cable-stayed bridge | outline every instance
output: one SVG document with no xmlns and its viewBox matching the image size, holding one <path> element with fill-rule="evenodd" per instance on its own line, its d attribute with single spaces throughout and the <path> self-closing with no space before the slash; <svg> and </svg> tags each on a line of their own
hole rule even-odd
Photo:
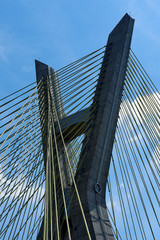
<svg viewBox="0 0 160 240">
<path fill-rule="evenodd" d="M 106 239 L 110 240 L 117 239 L 142 239 L 147 240 L 160 238 L 160 186 L 159 182 L 160 172 L 160 94 L 134 53 L 130 48 L 134 20 L 126 14 L 109 35 L 107 45 L 56 71 L 47 65 L 36 60 L 36 69 L 37 81 L 0 100 L 1 104 L 0 173 L 0 239 Z"/>
</svg>

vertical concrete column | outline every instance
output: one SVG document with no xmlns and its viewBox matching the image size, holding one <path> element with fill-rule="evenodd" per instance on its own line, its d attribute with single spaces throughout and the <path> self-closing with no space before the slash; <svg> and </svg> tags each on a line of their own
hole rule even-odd
<svg viewBox="0 0 160 240">
<path fill-rule="evenodd" d="M 56 163 L 54 167 L 56 173 L 52 172 L 53 166 L 52 168 L 52 163 L 50 159 L 47 155 L 48 144 L 49 124 L 50 119 L 48 119 L 50 111 L 53 115 L 53 119 L 57 122 L 56 116 L 54 113 L 55 109 L 60 120 L 65 116 L 60 90 L 60 88 L 56 72 L 54 69 L 43 63 L 36 60 L 35 62 L 36 70 L 36 74 L 38 90 L 39 106 L 41 126 L 42 137 L 43 151 L 44 162 L 46 174 L 46 182 L 48 182 L 49 176 L 46 169 L 48 163 L 51 169 L 50 173 L 51 175 L 51 179 L 54 179 L 52 174 L 56 174 L 57 190 L 59 189 L 59 184 L 60 182 L 59 177 L 59 173 L 58 168 Z M 69 175 L 69 171 L 66 164 L 66 157 L 64 156 L 64 152 L 63 145 L 60 138 L 59 140 L 58 138 L 59 156 L 61 160 L 60 164 L 63 171 L 63 180 L 64 188 L 66 188 L 69 183 L 71 184 L 70 176 Z M 54 203 L 53 183 L 48 183 L 48 185 L 46 184 L 46 189 L 46 193 L 50 194 L 50 190 Z M 43 240 L 44 218 L 38 235 L 37 240 Z M 51 205 L 50 200 L 45 200 L 45 207 L 49 208 L 50 204 Z M 56 162 L 56 155 L 55 147 L 52 145 L 54 153 L 55 161 Z M 51 219 L 50 213 L 47 217 L 49 223 Z M 58 198 L 62 199 L 61 192 L 60 190 Z M 49 102 L 48 95 L 48 89 L 50 92 L 50 100 Z M 55 225 L 55 217 L 54 215 L 52 221 Z M 51 234 L 50 229 L 48 229 L 48 237 Z M 54 211 L 54 205 L 53 208 Z"/>
<path fill-rule="evenodd" d="M 92 240 L 113 240 L 114 238 L 107 213 L 105 195 L 106 189 L 106 185 L 109 169 L 114 139 L 122 93 L 123 89 L 126 70 L 134 22 L 134 21 L 127 13 L 113 30 L 110 34 L 108 40 L 101 70 L 94 99 L 94 103 L 97 107 L 94 117 L 94 123 L 90 135 L 86 137 L 84 144 L 87 143 L 83 150 L 79 163 L 80 167 L 76 175 L 76 179 L 80 179 L 78 183 L 78 188 Z M 88 238 L 81 212 L 75 194 L 71 206 L 71 219 L 73 227 L 73 235 L 72 239 L 81 240 L 89 239 Z M 83 154 L 85 154 L 85 158 L 83 162 L 81 162 L 83 158 Z"/>
<path fill-rule="evenodd" d="M 61 95 L 60 88 L 56 71 L 54 69 L 47 65 L 41 62 L 36 60 L 35 62 L 36 70 L 36 74 L 38 89 L 39 105 L 40 115 L 41 125 L 42 137 L 43 147 L 44 161 L 46 165 L 47 153 L 47 148 L 46 143 L 47 145 L 48 129 L 48 88 L 50 89 L 51 97 L 52 104 L 56 109 L 59 119 L 61 119 L 65 116 Z M 64 181 L 65 186 L 67 185 L 69 181 L 69 177 L 68 168 L 65 168 L 66 164 L 66 160 L 64 156 L 61 163 L 63 166 L 66 178 Z M 62 150 L 61 148 L 61 153 L 58 153 L 64 155 Z M 53 113 L 53 116 L 56 122 L 56 118 Z M 51 110 L 54 112 L 54 109 Z"/>
</svg>

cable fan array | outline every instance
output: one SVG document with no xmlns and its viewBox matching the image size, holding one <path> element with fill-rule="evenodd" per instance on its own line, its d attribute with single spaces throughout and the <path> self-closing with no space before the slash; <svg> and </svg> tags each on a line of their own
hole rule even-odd
<svg viewBox="0 0 160 240">
<path fill-rule="evenodd" d="M 0 205 L 0 229 L 1 227 L 0 236 L 1 239 L 26 239 L 32 239 L 38 226 L 37 222 L 43 216 L 44 208 L 44 204 L 43 202 L 45 190 L 45 179 L 43 158 L 43 154 L 41 134 L 41 128 L 39 118 L 38 100 L 37 93 L 37 88 L 35 82 L 22 89 L 1 100 L 1 146 L 0 151 L 1 155 L 0 164 L 1 171 L 0 194 L 1 198 Z"/>
<path fill-rule="evenodd" d="M 108 181 L 108 189 L 106 199 L 111 222 L 114 229 L 116 239 L 141 239 L 145 240 L 150 239 L 159 239 L 159 233 L 160 221 L 159 210 L 160 202 L 159 198 L 160 184 L 159 182 L 160 176 L 160 94 L 131 49 L 129 57 L 122 100 L 120 109 L 112 155 L 110 170 Z"/>
<path fill-rule="evenodd" d="M 72 224 L 70 220 L 70 205 L 74 194 L 76 194 L 86 230 L 86 235 L 91 239 L 83 208 L 77 187 L 77 183 L 79 179 L 75 178 L 77 170 L 85 159 L 85 154 L 80 155 L 87 143 L 83 138 L 88 136 L 94 123 L 94 116 L 97 107 L 94 103 L 93 99 L 103 59 L 105 46 L 96 51 L 60 69 L 52 74 L 42 78 L 37 85 L 33 83 L 1 100 L 1 110 L 0 169 L 0 239 L 72 239 Z M 160 222 L 158 211 L 160 204 L 159 200 L 160 152 L 160 94 L 132 51 L 129 56 L 124 88 L 113 148 L 110 170 L 107 185 L 106 197 L 107 209 L 115 239 L 158 239 Z"/>
<path fill-rule="evenodd" d="M 90 240 L 90 235 L 74 177 L 76 173 L 84 135 L 90 134 L 93 113 L 96 107 L 93 106 L 91 111 L 88 110 L 93 101 L 94 92 L 98 78 L 104 53 L 104 47 L 74 62 L 59 70 L 54 74 L 41 79 L 36 87 L 36 83 L 31 84 L 24 88 L 2 99 L 1 100 L 1 143 L 0 148 L 1 156 L 0 160 L 1 178 L 0 187 L 1 193 L 0 210 L 0 239 L 35 239 L 39 237 L 42 230 L 44 239 L 52 239 L 55 235 L 57 239 L 61 239 L 61 229 L 67 227 L 66 235 L 71 239 L 69 216 L 69 207 L 71 199 L 70 189 L 72 184 L 77 196 L 86 228 L 86 232 Z M 53 81 L 58 83 L 60 89 L 59 104 L 55 101 L 55 90 L 53 86 Z M 47 92 L 44 99 L 40 98 L 40 93 L 47 84 Z M 48 120 L 47 131 L 44 133 L 42 128 L 47 116 Z"/>
</svg>

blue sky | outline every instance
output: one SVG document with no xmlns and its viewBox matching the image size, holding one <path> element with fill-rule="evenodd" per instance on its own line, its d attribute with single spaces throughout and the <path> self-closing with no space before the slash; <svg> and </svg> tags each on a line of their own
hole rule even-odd
<svg viewBox="0 0 160 240">
<path fill-rule="evenodd" d="M 140 60 L 159 90 L 160 48 L 160 30 L 159 26 L 160 22 L 160 4 L 158 0 L 115 0 L 111 1 L 103 0 L 74 0 L 49 0 L 45 1 L 39 0 L 1 0 L 0 15 L 0 79 L 1 83 L 0 94 L 0 98 L 22 87 L 27 85 L 35 80 L 35 74 L 34 59 L 37 59 L 57 69 L 93 51 L 106 44 L 108 35 L 113 28 L 123 16 L 127 12 L 136 20 L 135 25 L 132 42 L 132 49 Z"/>
<path fill-rule="evenodd" d="M 132 49 L 141 62 L 159 91 L 160 87 L 159 81 L 160 77 L 160 23 L 160 4 L 159 0 L 114 0 L 110 1 L 104 0 L 23 0 L 1 0 L 0 11 L 0 81 L 1 85 L 0 90 L 0 99 L 13 92 L 35 81 L 35 71 L 34 60 L 37 59 L 51 66 L 56 70 L 97 49 L 105 45 L 107 41 L 108 35 L 127 11 L 135 20 L 135 24 L 132 42 Z"/>
</svg>

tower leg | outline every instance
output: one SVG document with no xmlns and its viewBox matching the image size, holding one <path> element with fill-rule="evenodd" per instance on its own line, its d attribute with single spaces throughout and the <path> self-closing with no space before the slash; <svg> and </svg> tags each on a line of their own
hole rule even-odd
<svg viewBox="0 0 160 240">
<path fill-rule="evenodd" d="M 126 14 L 110 34 L 108 40 L 105 54 L 97 87 L 93 104 L 97 106 L 97 107 L 94 117 L 94 123 L 91 132 L 84 141 L 84 146 L 79 163 L 81 165 L 78 170 L 76 176 L 80 196 L 88 225 L 90 231 L 91 239 L 100 240 L 104 239 L 113 240 L 114 238 L 108 216 L 106 206 L 106 201 L 105 197 L 106 187 L 112 151 L 119 110 L 123 88 L 129 52 L 134 21 L 130 16 Z M 88 239 L 86 229 L 78 203 L 75 195 L 71 205 L 71 219 L 73 226 L 73 239 L 80 240 Z M 82 164 L 83 154 L 85 154 L 85 159 Z"/>
</svg>

